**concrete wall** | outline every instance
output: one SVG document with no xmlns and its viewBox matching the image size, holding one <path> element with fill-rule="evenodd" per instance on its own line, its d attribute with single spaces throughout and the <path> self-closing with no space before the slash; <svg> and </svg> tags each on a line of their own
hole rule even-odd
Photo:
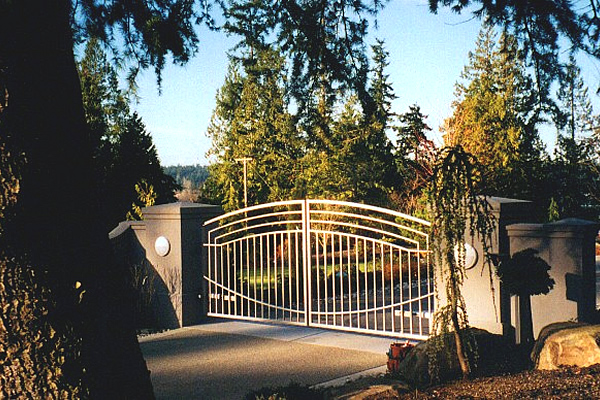
<svg viewBox="0 0 600 400">
<path fill-rule="evenodd" d="M 205 300 L 204 291 L 203 269 L 206 265 L 202 224 L 207 220 L 223 213 L 219 206 L 190 203 L 173 203 L 144 208 L 143 213 L 144 221 L 124 222 L 109 234 L 110 238 L 119 257 L 128 265 L 145 264 L 153 276 L 154 291 L 150 306 L 153 311 L 155 327 L 172 328 L 196 324 L 203 318 L 206 308 L 203 304 Z"/>
<path fill-rule="evenodd" d="M 549 273 L 555 282 L 554 288 L 546 295 L 532 296 L 531 301 L 531 306 L 533 318 L 533 332 L 536 337 L 544 326 L 554 322 L 571 321 L 594 322 L 596 314 L 596 277 L 595 254 L 595 239 L 600 225 L 587 221 L 575 219 L 568 219 L 547 224 L 514 224 L 507 227 L 510 244 L 510 254 L 529 248 L 537 250 L 539 256 L 551 266 Z M 513 298 L 513 313 L 512 318 L 513 324 L 517 325 L 517 300 Z"/>
</svg>

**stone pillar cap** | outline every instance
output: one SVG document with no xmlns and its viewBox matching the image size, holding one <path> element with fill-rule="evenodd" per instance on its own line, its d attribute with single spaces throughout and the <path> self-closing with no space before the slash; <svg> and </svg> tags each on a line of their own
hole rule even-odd
<svg viewBox="0 0 600 400">
<path fill-rule="evenodd" d="M 122 221 L 113 230 L 109 232 L 109 239 L 113 239 L 119 236 L 129 229 L 131 228 L 135 229 L 136 228 L 140 228 L 145 227 L 145 222 L 143 221 Z"/>
<path fill-rule="evenodd" d="M 518 211 L 529 210 L 531 206 L 532 202 L 530 201 L 517 199 L 507 198 L 493 196 L 489 196 L 485 198 L 493 211 L 500 211 L 504 212 L 516 210 Z"/>
<path fill-rule="evenodd" d="M 521 232 L 556 233 L 564 232 L 567 233 L 591 234 L 596 235 L 600 228 L 600 224 L 591 221 L 575 218 L 569 218 L 550 223 L 541 224 L 525 223 L 519 223 L 508 225 L 506 228 L 509 233 L 509 236 L 514 236 L 514 233 Z"/>
<path fill-rule="evenodd" d="M 186 218 L 212 217 L 223 213 L 221 206 L 188 202 L 174 202 L 176 203 L 171 203 L 142 208 L 142 214 L 144 218 L 149 220 L 154 219 L 158 219 L 167 217 L 180 216 L 183 218 L 188 217 Z"/>
</svg>

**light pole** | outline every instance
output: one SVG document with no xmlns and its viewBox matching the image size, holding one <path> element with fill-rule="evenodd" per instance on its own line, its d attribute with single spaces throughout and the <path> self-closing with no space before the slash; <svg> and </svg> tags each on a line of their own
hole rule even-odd
<svg viewBox="0 0 600 400">
<path fill-rule="evenodd" d="M 244 203 L 245 209 L 248 205 L 247 200 L 247 163 L 253 159 L 248 157 L 244 157 L 242 158 L 238 158 L 234 160 L 237 162 L 242 162 L 243 164 L 244 184 Z"/>
</svg>

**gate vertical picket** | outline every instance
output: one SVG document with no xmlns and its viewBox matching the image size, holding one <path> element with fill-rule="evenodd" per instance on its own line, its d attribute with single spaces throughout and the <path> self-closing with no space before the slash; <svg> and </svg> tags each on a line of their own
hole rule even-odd
<svg viewBox="0 0 600 400">
<path fill-rule="evenodd" d="M 312 266 L 310 224 L 310 206 L 308 200 L 305 199 L 302 203 L 302 217 L 303 239 L 303 261 L 304 305 L 305 324 L 310 327 L 312 320 L 312 290 L 311 292 L 312 284 Z M 318 247 L 318 240 L 316 243 Z"/>
</svg>

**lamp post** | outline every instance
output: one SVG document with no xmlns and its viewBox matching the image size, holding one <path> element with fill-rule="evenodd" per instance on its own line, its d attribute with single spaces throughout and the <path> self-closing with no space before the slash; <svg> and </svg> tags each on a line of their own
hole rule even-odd
<svg viewBox="0 0 600 400">
<path fill-rule="evenodd" d="M 244 184 L 244 205 L 245 209 L 248 205 L 247 200 L 247 163 L 253 159 L 248 157 L 244 157 L 242 158 L 238 158 L 234 160 L 237 162 L 242 162 L 243 164 Z"/>
</svg>

